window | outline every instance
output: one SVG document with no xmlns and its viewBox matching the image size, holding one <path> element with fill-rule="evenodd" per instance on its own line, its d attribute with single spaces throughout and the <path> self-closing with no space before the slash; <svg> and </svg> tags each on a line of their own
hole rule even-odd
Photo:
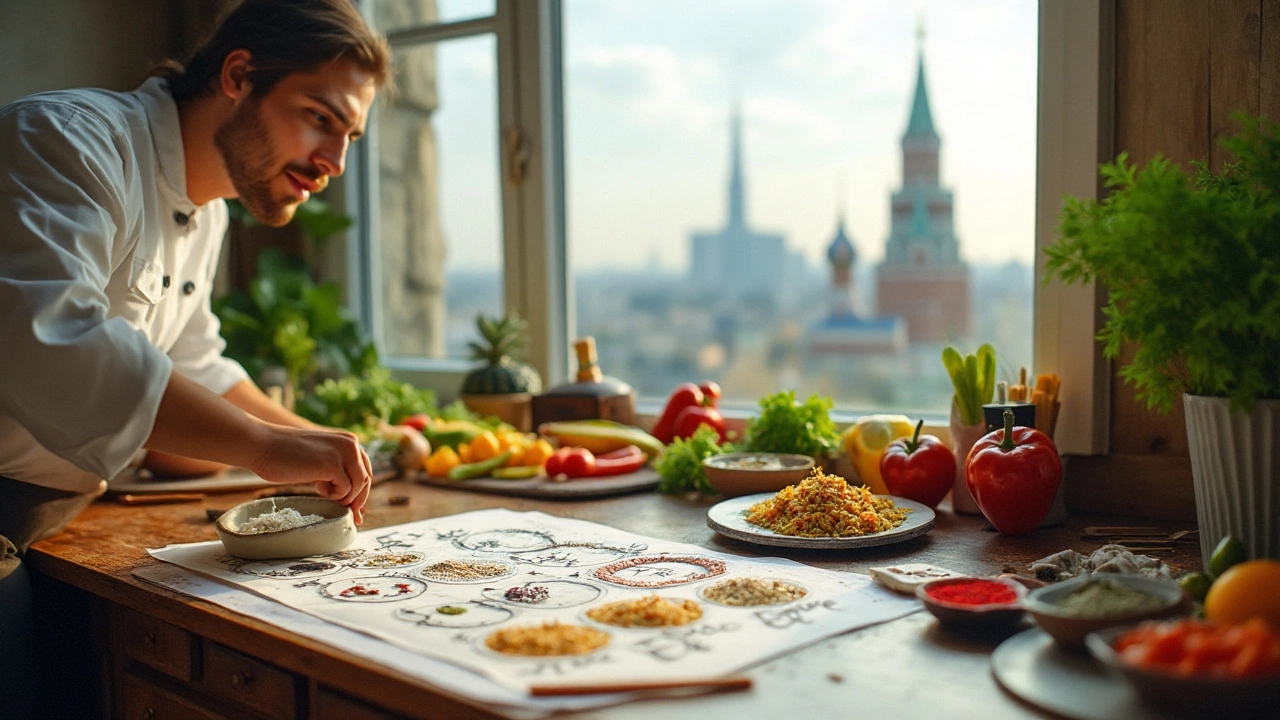
<svg viewBox="0 0 1280 720">
<path fill-rule="evenodd" d="M 1037 5 L 1011 0 L 972 7 L 924 0 L 906 9 L 863 3 L 590 2 L 583 0 L 494 1 L 492 16 L 472 13 L 454 23 L 399 22 L 391 35 L 400 56 L 419 43 L 436 43 L 441 99 L 448 97 L 447 47 L 459 42 L 457 57 L 494 54 L 496 84 L 468 90 L 471 131 L 483 127 L 494 111 L 477 98 L 495 94 L 497 121 L 488 126 L 489 142 L 471 142 L 457 192 L 477 193 L 438 210 L 446 229 L 456 207 L 500 204 L 502 224 L 457 240 L 459 253 L 492 263 L 444 262 L 445 310 L 460 333 L 477 309 L 513 307 L 532 321 L 535 364 L 552 383 L 569 374 L 567 343 L 572 335 L 596 335 L 606 372 L 627 378 L 650 396 L 661 396 L 677 382 L 711 376 L 742 401 L 785 386 L 832 395 L 849 408 L 942 413 L 950 390 L 937 355 L 947 341 L 971 350 L 979 339 L 994 341 L 1006 377 L 1037 354 L 1035 369 L 1070 375 L 1087 389 L 1080 408 L 1065 408 L 1060 434 L 1083 432 L 1074 452 L 1096 452 L 1105 370 L 1092 350 L 1093 289 L 1033 286 L 1033 248 L 1050 241 L 1060 193 L 1092 194 L 1104 114 L 1107 2 L 1047 0 Z M 361 237 L 351 257 L 362 315 L 382 319 L 377 218 L 369 216 L 379 194 L 366 157 Z M 460 367 L 447 361 L 458 340 L 447 333 L 415 366 L 435 372 Z M 935 286 L 950 286 L 955 296 L 920 297 L 911 292 L 912 267 Z M 863 321 L 821 337 L 824 322 L 842 311 Z M 463 38 L 492 38 L 491 51 L 462 53 Z M 751 253 L 725 252 L 727 237 L 736 229 Z M 850 347 L 890 350 L 854 360 L 838 355 Z M 461 138 L 457 148 L 440 148 L 440 160 L 465 155 Z M 374 322 L 385 355 L 390 326 Z M 413 366 L 410 355 L 391 354 L 393 367 Z M 499 187 L 482 201 L 477 186 Z M 854 255 L 842 278 L 841 256 Z M 384 0 L 365 3 L 372 16 Z M 440 187 L 451 181 L 440 164 Z"/>
</svg>

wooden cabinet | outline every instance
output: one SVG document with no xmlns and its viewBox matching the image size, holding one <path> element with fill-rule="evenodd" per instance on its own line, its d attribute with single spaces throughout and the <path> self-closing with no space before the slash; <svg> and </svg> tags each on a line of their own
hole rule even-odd
<svg viewBox="0 0 1280 720">
<path fill-rule="evenodd" d="M 246 711 L 272 719 L 287 720 L 298 717 L 298 694 L 303 686 L 299 678 L 276 667 L 211 642 L 205 642 L 203 688 L 209 695 Z"/>
<path fill-rule="evenodd" d="M 200 674 L 198 640 L 186 631 L 129 609 L 113 604 L 108 611 L 111 644 L 125 659 L 136 662 L 177 680 L 190 682 L 198 680 Z"/>
</svg>

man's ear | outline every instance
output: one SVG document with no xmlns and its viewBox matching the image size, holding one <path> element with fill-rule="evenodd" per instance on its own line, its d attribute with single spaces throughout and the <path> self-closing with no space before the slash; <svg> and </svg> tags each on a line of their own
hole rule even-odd
<svg viewBox="0 0 1280 720">
<path fill-rule="evenodd" d="M 227 54 L 224 59 L 219 77 L 219 89 L 222 94 L 236 103 L 249 96 L 252 90 L 252 84 L 248 77 L 248 72 L 252 69 L 251 64 L 252 57 L 250 51 L 243 49 L 237 49 Z"/>
</svg>

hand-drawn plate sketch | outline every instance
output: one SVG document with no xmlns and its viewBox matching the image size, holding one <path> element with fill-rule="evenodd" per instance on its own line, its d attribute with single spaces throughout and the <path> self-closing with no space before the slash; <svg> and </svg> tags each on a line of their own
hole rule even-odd
<svg viewBox="0 0 1280 720">
<path fill-rule="evenodd" d="M 482 594 L 489 599 L 519 607 L 526 607 L 545 610 L 572 607 L 592 602 L 604 595 L 604 589 L 582 581 L 554 579 L 556 580 L 536 580 L 497 587 L 485 587 Z"/>
<path fill-rule="evenodd" d="M 919 603 L 876 587 L 865 576 L 826 571 L 775 558 L 745 558 L 630 533 L 590 522 L 496 508 L 360 532 L 352 548 L 339 555 L 278 561 L 238 561 L 225 556 L 218 541 L 173 546 L 151 552 L 156 557 L 411 652 L 439 659 L 481 674 L 505 687 L 524 691 L 534 682 L 632 682 L 728 673 L 831 636 L 918 610 Z M 592 643 L 556 626 L 583 626 L 584 613 L 607 602 L 640 598 L 658 589 L 664 599 L 700 602 L 704 616 L 687 625 L 614 633 L 606 649 L 576 654 Z M 699 590 L 726 578 L 743 576 L 802 584 L 808 593 L 796 601 L 771 606 L 731 607 L 702 601 Z M 484 638 L 499 630 L 532 627 L 532 634 L 508 633 L 501 637 L 529 643 L 530 656 L 479 650 Z"/>
<path fill-rule="evenodd" d="M 847 549 L 876 546 L 907 541 L 927 533 L 934 525 L 936 513 L 926 505 L 900 497 L 892 496 L 895 506 L 911 510 L 902 524 L 890 531 L 847 537 L 804 537 L 784 535 L 746 521 L 745 516 L 751 506 L 773 497 L 777 493 L 761 493 L 724 500 L 709 509 L 707 515 L 707 524 L 715 531 L 729 537 L 754 544 L 807 549 Z"/>
<path fill-rule="evenodd" d="M 426 583 L 410 577 L 391 575 L 384 576 L 363 576 L 333 581 L 320 586 L 320 592 L 323 596 L 336 600 L 354 602 L 377 603 L 400 601 L 412 598 L 422 594 L 427 588 Z"/>
<path fill-rule="evenodd" d="M 483 627 L 495 625 L 508 621 L 515 615 L 513 610 L 494 603 L 482 601 L 464 601 L 455 603 L 445 603 L 413 609 L 401 609 L 396 611 L 395 618 L 422 626 L 438 628 L 451 628 L 458 629 Z"/>
</svg>

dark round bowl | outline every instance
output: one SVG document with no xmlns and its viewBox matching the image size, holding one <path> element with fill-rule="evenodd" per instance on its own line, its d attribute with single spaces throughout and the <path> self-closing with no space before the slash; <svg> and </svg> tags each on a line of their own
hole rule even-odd
<svg viewBox="0 0 1280 720">
<path fill-rule="evenodd" d="M 1040 627 L 1053 637 L 1059 645 L 1080 652 L 1084 652 L 1084 638 L 1090 633 L 1112 627 L 1131 625 L 1139 622 L 1185 614 L 1190 610 L 1190 601 L 1180 585 L 1173 581 L 1131 574 L 1095 573 L 1052 584 L 1030 592 L 1023 604 Z M 1158 608 L 1144 612 L 1104 617 L 1087 617 L 1065 615 L 1055 602 L 1092 579 L 1107 580 L 1160 598 L 1161 604 Z"/>
<path fill-rule="evenodd" d="M 1088 634 L 1084 642 L 1089 652 L 1109 670 L 1131 684 L 1143 701 L 1176 717 L 1223 718 L 1274 718 L 1280 713 L 1280 676 L 1244 679 L 1207 676 L 1185 676 L 1159 670 L 1136 667 L 1125 662 L 1113 647 L 1119 637 L 1136 626 L 1110 628 Z"/>
<path fill-rule="evenodd" d="M 708 457 L 702 463 L 709 482 L 722 496 L 731 497 L 778 491 L 790 485 L 797 484 L 808 476 L 814 466 L 814 459 L 808 455 L 756 452 L 735 452 Z M 752 467 L 753 461 L 757 461 L 758 467 Z M 776 465 L 776 467 L 763 467 L 766 465 Z"/>
<path fill-rule="evenodd" d="M 926 609 L 936 617 L 943 626 L 971 631 L 1000 629 L 1011 627 L 1021 619 L 1024 611 L 1021 604 L 1027 594 L 1027 587 L 1016 581 L 1005 578 L 983 578 L 967 576 L 934 580 L 916 587 L 916 594 Z M 999 583 L 1013 589 L 1016 598 L 1013 603 L 999 603 L 980 605 L 970 605 L 948 602 L 931 597 L 927 592 L 933 588 L 975 581 L 977 580 Z"/>
</svg>

